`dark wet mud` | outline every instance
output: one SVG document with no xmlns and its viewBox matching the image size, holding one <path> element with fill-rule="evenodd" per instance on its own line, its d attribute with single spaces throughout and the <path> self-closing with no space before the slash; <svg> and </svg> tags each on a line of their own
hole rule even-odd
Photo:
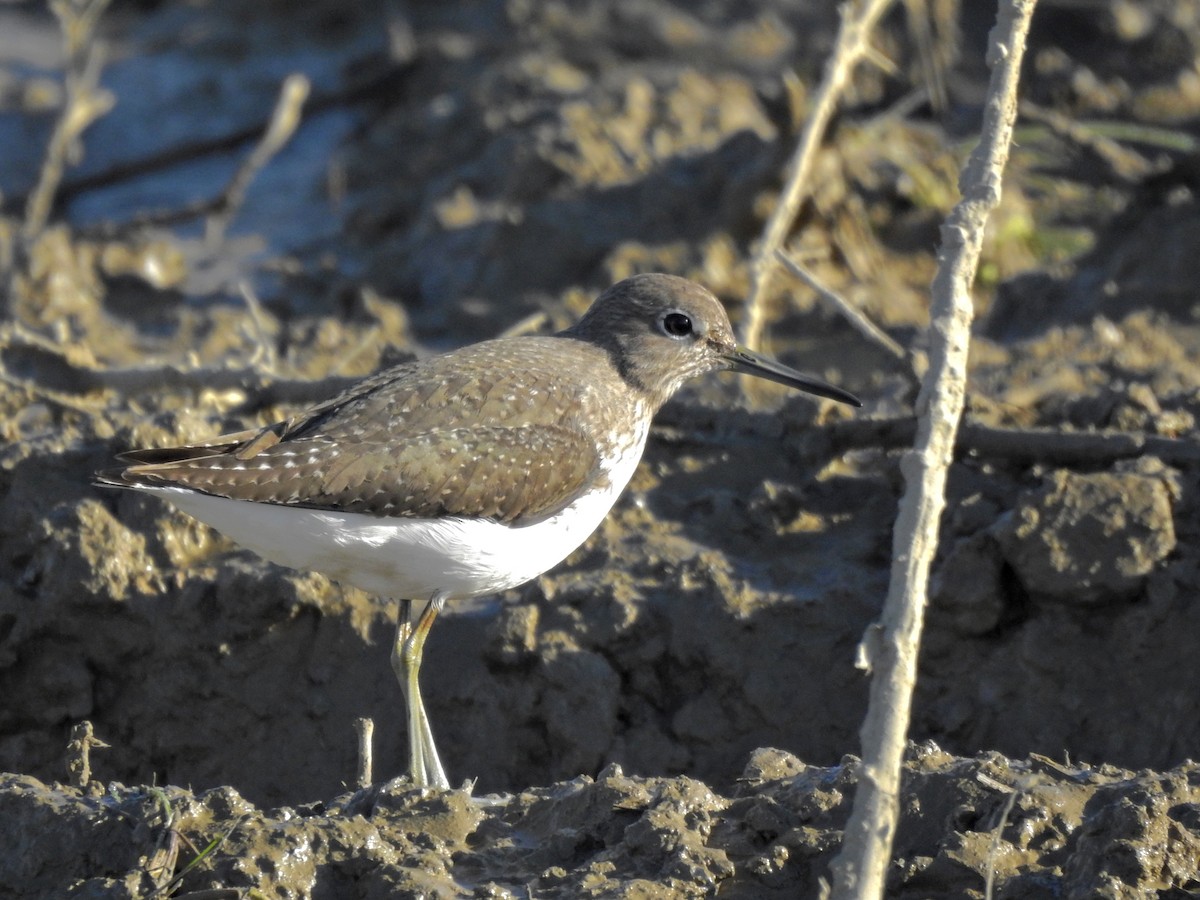
<svg viewBox="0 0 1200 900">
<path fill-rule="evenodd" d="M 401 696 L 388 662 L 394 610 L 316 575 L 276 569 L 155 500 L 98 491 L 88 478 L 122 448 L 180 443 L 281 418 L 382 365 L 522 327 L 549 330 L 571 321 L 603 287 L 635 271 L 670 271 L 705 283 L 742 319 L 751 255 L 837 24 L 834 4 L 505 3 L 253 5 L 120 5 L 102 18 L 103 86 L 116 103 L 82 138 L 82 159 L 66 171 L 46 228 L 20 234 L 63 96 L 58 27 L 37 4 L 0 11 L 0 166 L 6 295 L 0 347 L 0 771 L 0 897 L 138 897 L 206 891 L 277 897 L 817 896 L 850 807 L 867 685 L 854 654 L 886 591 L 903 431 L 913 406 L 905 373 L 795 283 L 770 300 L 767 352 L 863 395 L 862 412 L 769 391 L 747 396 L 729 375 L 694 384 L 662 412 L 631 488 L 595 536 L 559 568 L 508 595 L 447 611 L 432 633 L 423 672 L 426 700 L 452 780 L 475 779 L 473 791 L 424 796 L 391 782 L 405 762 Z M 1200 724 L 1194 602 L 1200 594 L 1195 440 L 1200 401 L 1194 61 L 1200 48 L 1200 9 L 1193 4 L 1044 3 L 1033 27 L 1023 123 L 980 275 L 967 430 L 951 485 L 923 652 L 890 895 L 924 897 L 1073 897 L 1184 898 L 1200 890 Z M 894 11 L 875 40 L 895 68 L 864 67 L 834 128 L 790 250 L 905 344 L 920 350 L 933 251 L 979 116 L 990 9 L 966 3 L 922 55 L 912 23 Z M 282 78 L 299 70 L 312 80 L 300 127 L 216 228 L 213 206 L 266 125 Z M 72 728 L 86 719 L 107 747 L 92 749 L 89 780 L 66 768 Z M 375 721 L 373 784 L 356 792 L 356 718 Z"/>
<path fill-rule="evenodd" d="M 49 836 L 23 846 L 21 858 L 0 861 L 0 875 L 26 895 L 50 896 L 68 882 L 78 896 L 148 896 L 197 853 L 185 842 L 218 845 L 181 879 L 187 885 L 216 885 L 251 896 L 700 897 L 816 897 L 838 844 L 857 780 L 853 760 L 831 767 L 810 766 L 781 750 L 756 750 L 735 786 L 722 794 L 690 776 L 631 777 L 612 764 L 596 775 L 514 793 L 472 798 L 462 791 L 429 794 L 385 784 L 296 807 L 261 810 L 228 785 L 198 792 L 96 784 L 88 790 L 48 786 L 27 775 L 0 779 L 0 804 L 9 827 Z M 887 893 L 897 898 L 982 897 L 989 883 L 1011 898 L 1189 896 L 1188 890 L 1162 893 L 1169 883 L 1195 886 L 1200 875 L 1200 774 L 1192 763 L 1162 773 L 1064 765 L 1041 756 L 1014 762 L 996 753 L 957 759 L 931 744 L 913 745 L 906 771 L 905 801 Z"/>
</svg>

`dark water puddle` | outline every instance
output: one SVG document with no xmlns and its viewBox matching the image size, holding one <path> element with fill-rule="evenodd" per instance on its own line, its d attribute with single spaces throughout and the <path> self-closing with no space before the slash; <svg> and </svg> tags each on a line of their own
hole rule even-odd
<svg viewBox="0 0 1200 900">
<path fill-rule="evenodd" d="M 312 97 L 333 98 L 347 90 L 347 79 L 364 59 L 380 59 L 387 53 L 384 20 L 359 9 L 353 15 L 305 8 L 285 17 L 264 6 L 225 4 L 167 4 L 150 11 L 111 10 L 101 27 L 106 59 L 100 85 L 115 96 L 115 107 L 84 134 L 84 156 L 63 180 L 60 215 L 78 228 L 119 226 L 146 215 L 174 212 L 218 196 L 251 151 L 269 119 L 284 78 L 302 72 L 312 83 Z M 252 261 L 310 250 L 331 239 L 342 227 L 339 209 L 329 198 L 330 165 L 346 136 L 362 121 L 359 107 L 334 101 L 306 114 L 291 141 L 259 172 L 229 230 L 230 236 L 265 235 L 268 241 Z M 38 16 L 0 9 L 0 69 L 17 85 L 37 76 L 49 87 L 62 81 L 58 25 L 47 11 Z M 31 116 L 27 107 L 0 113 L 0 182 L 12 212 L 36 182 L 58 109 Z M 198 236 L 202 222 L 172 223 L 178 237 Z M 231 7 L 221 14 L 213 6 Z"/>
</svg>

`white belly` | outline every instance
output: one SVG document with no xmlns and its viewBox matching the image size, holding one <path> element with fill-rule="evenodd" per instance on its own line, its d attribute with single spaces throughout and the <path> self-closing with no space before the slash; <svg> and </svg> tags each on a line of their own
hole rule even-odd
<svg viewBox="0 0 1200 900">
<path fill-rule="evenodd" d="M 425 599 L 440 591 L 459 600 L 497 592 L 522 584 L 553 567 L 583 543 L 604 518 L 628 482 L 641 456 L 641 443 L 611 470 L 606 488 L 586 494 L 558 515 L 534 524 L 514 527 L 484 520 L 460 518 L 424 519 L 391 518 L 232 500 L 172 487 L 138 487 L 157 495 L 272 562 L 289 567 L 317 571 L 381 597 L 401 599 Z"/>
</svg>

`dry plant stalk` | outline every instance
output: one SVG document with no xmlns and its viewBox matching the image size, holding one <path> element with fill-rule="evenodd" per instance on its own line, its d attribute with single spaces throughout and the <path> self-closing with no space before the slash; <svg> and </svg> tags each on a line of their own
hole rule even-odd
<svg viewBox="0 0 1200 900">
<path fill-rule="evenodd" d="M 881 328 L 855 307 L 826 285 L 805 267 L 780 249 L 776 254 L 777 259 L 790 273 L 803 282 L 843 316 L 866 340 L 880 348 L 900 366 L 902 373 L 916 384 L 919 380 L 919 374 L 925 371 L 926 362 L 923 358 L 915 359 L 916 355 L 904 349 Z"/>
<path fill-rule="evenodd" d="M 1054 428 L 1003 428 L 965 422 L 960 424 L 955 445 L 956 453 L 1025 464 L 1038 463 L 1061 466 L 1107 466 L 1119 461 L 1153 455 L 1169 465 L 1185 466 L 1200 463 L 1200 444 L 1191 439 L 1151 433 L 1110 430 L 1066 431 Z M 819 432 L 809 432 L 816 446 L 813 452 L 828 456 L 858 449 L 889 450 L 912 446 L 916 433 L 916 419 L 909 417 L 854 419 L 829 423 Z"/>
<path fill-rule="evenodd" d="M 777 263 L 775 253 L 781 248 L 807 194 L 809 177 L 821 141 L 854 67 L 869 51 L 868 37 L 878 20 L 891 4 L 892 0 L 860 0 L 846 3 L 841 10 L 841 23 L 834 49 L 826 65 L 824 76 L 814 96 L 813 108 L 806 121 L 796 148 L 788 164 L 784 188 L 765 229 L 763 237 L 752 264 L 752 280 L 743 335 L 744 343 L 752 349 L 759 348 L 765 323 L 765 302 Z"/>
<path fill-rule="evenodd" d="M 110 0 L 55 0 L 49 4 L 58 19 L 63 34 L 66 60 L 66 87 L 64 107 L 51 136 L 37 184 L 27 200 L 22 235 L 25 241 L 30 242 L 42 233 L 48 221 L 54 198 L 68 164 L 74 163 L 81 154 L 79 138 L 90 125 L 110 111 L 115 102 L 113 94 L 98 87 L 103 58 L 102 47 L 94 40 L 98 19 Z"/>
<path fill-rule="evenodd" d="M 359 717 L 353 720 L 356 734 L 357 758 L 355 784 L 358 789 L 363 789 L 369 787 L 373 780 L 373 738 L 374 724 L 372 719 L 367 717 Z"/>
<path fill-rule="evenodd" d="M 970 288 L 975 275 L 988 216 L 999 202 L 1002 173 L 1007 159 L 1016 112 L 1020 67 L 1035 0 L 1000 0 L 998 20 L 989 38 L 988 63 L 992 68 L 980 142 L 970 157 L 960 180 L 962 197 L 943 226 L 938 270 L 931 286 L 930 366 L 917 401 L 918 428 L 915 445 L 900 462 L 908 489 L 901 501 L 895 531 L 892 572 L 880 628 L 872 630 L 865 641 L 867 657 L 875 672 L 871 685 L 868 713 L 862 728 L 863 756 L 852 813 L 845 831 L 843 848 L 834 864 L 833 898 L 863 900 L 883 897 L 896 823 L 903 753 L 910 714 L 930 568 L 937 544 L 938 526 L 945 503 L 945 485 L 964 402 L 970 327 L 973 315 Z"/>
<path fill-rule="evenodd" d="M 90 755 L 92 749 L 107 749 L 110 745 L 95 736 L 93 724 L 89 721 L 85 720 L 73 726 L 67 749 L 67 761 L 68 783 L 82 790 L 86 790 L 92 779 Z"/>
<path fill-rule="evenodd" d="M 206 242 L 211 246 L 219 243 L 230 223 L 242 206 L 247 191 L 255 176 L 288 142 L 300 124 L 302 110 L 311 90 L 311 83 L 304 74 L 293 73 L 284 80 L 267 129 L 253 151 L 242 163 L 216 202 L 216 212 L 206 221 Z"/>
<path fill-rule="evenodd" d="M 1138 185 L 1156 172 L 1157 164 L 1119 141 L 1101 134 L 1091 127 L 1057 111 L 1039 106 L 1031 101 L 1023 100 L 1020 105 L 1020 111 L 1023 118 L 1044 124 L 1053 132 L 1068 141 L 1093 153 L 1106 162 L 1117 177 L 1130 184 Z"/>
</svg>

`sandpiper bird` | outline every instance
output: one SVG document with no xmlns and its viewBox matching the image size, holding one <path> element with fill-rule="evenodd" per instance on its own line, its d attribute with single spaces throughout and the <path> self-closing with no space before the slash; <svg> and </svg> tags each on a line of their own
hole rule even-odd
<svg viewBox="0 0 1200 900">
<path fill-rule="evenodd" d="M 299 416 L 261 429 L 221 436 L 201 445 L 131 451 L 120 456 L 129 465 L 97 473 L 97 483 L 153 493 L 271 561 L 290 567 L 314 570 L 382 597 L 400 600 L 391 662 L 406 700 L 410 775 L 416 786 L 449 787 L 420 694 L 418 677 L 426 636 L 446 602 L 499 592 L 530 580 L 564 559 L 596 529 L 628 482 L 641 457 L 652 417 L 685 380 L 712 370 L 734 370 L 839 401 L 861 406 L 854 395 L 737 346 L 724 308 L 709 291 L 680 277 L 647 273 L 618 283 L 600 296 L 577 325 L 555 335 L 500 338 L 385 370 Z M 425 603 L 414 624 L 412 602 Z"/>
</svg>

